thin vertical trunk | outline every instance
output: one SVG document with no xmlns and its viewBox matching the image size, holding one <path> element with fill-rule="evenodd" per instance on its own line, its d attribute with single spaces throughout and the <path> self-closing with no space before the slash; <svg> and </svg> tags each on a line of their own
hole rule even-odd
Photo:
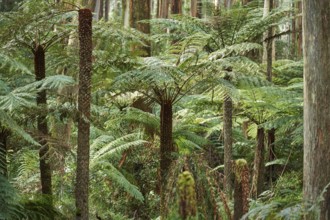
<svg viewBox="0 0 330 220">
<path fill-rule="evenodd" d="M 294 17 L 292 21 L 292 27 L 291 44 L 291 54 L 294 58 L 296 55 L 296 41 L 297 37 L 296 32 L 296 17 L 295 19 L 296 14 L 295 10 L 296 6 L 295 6 L 296 4 L 294 0 L 292 3 L 293 13 L 293 17 Z"/>
<path fill-rule="evenodd" d="M 170 0 L 159 0 L 159 17 L 162 18 L 168 18 L 169 8 Z"/>
<path fill-rule="evenodd" d="M 255 150 L 254 163 L 253 171 L 252 188 L 252 197 L 255 198 L 263 191 L 264 175 L 264 165 L 265 167 L 264 160 L 265 147 L 264 144 L 264 136 L 265 136 L 263 128 L 258 128 L 257 133 L 257 145 Z"/>
<path fill-rule="evenodd" d="M 110 8 L 110 4 L 109 0 L 105 0 L 104 13 L 104 15 L 105 21 L 109 21 L 109 14 Z"/>
<path fill-rule="evenodd" d="M 51 167 L 49 161 L 49 147 L 47 139 L 48 137 L 48 131 L 47 118 L 46 120 L 47 114 L 47 99 L 46 92 L 47 91 L 43 90 L 37 93 L 37 99 L 36 101 L 38 106 L 45 109 L 45 110 L 40 113 L 37 119 L 38 141 L 41 146 L 39 151 L 40 163 L 41 185 L 43 194 L 52 195 L 52 174 Z M 43 45 L 37 45 L 34 52 L 34 59 L 35 75 L 36 81 L 44 80 L 46 76 L 45 69 L 45 51 Z"/>
<path fill-rule="evenodd" d="M 224 166 L 225 188 L 228 195 L 231 195 L 232 187 L 233 187 L 232 178 L 232 126 L 232 113 L 233 107 L 232 100 L 230 97 L 226 97 L 224 101 L 223 110 L 223 123 L 224 143 Z"/>
<path fill-rule="evenodd" d="M 194 17 L 200 17 L 198 13 L 198 9 L 197 8 L 198 6 L 197 1 L 199 0 L 191 0 L 191 16 Z"/>
<path fill-rule="evenodd" d="M 298 32 L 297 47 L 297 53 L 298 59 L 302 58 L 303 48 L 303 42 L 302 25 L 302 18 L 300 15 L 297 19 L 297 24 L 296 24 Z M 298 14 L 301 14 L 302 12 L 302 1 L 298 1 L 297 4 Z"/>
<path fill-rule="evenodd" d="M 272 83 L 272 63 L 274 59 L 274 44 L 273 40 L 268 39 L 265 43 L 264 45 L 265 47 L 263 56 L 266 57 L 266 60 L 262 60 L 266 63 L 267 74 L 266 72 L 267 80 Z M 268 135 L 268 157 L 269 161 L 270 161 L 274 160 L 275 156 L 275 129 L 270 129 L 272 130 L 267 131 Z M 274 0 L 265 0 L 264 12 L 264 16 L 268 16 L 268 15 L 273 8 L 274 6 Z M 269 183 L 271 184 L 272 182 L 274 170 L 274 166 L 272 165 L 268 167 L 269 179 Z M 272 37 L 273 33 L 273 28 L 269 28 L 265 34 L 266 38 L 268 38 Z"/>
<path fill-rule="evenodd" d="M 182 14 L 182 1 L 180 0 L 171 0 L 171 14 Z"/>
<path fill-rule="evenodd" d="M 100 0 L 99 15 L 99 20 L 103 18 L 104 14 L 103 12 L 104 8 L 104 0 Z"/>
<path fill-rule="evenodd" d="M 269 162 L 275 160 L 275 130 L 274 128 L 268 131 L 268 151 L 269 149 L 268 160 Z M 268 168 L 269 180 L 270 185 L 272 185 L 272 183 L 274 175 L 275 168 L 274 165 L 270 165 Z"/>
<path fill-rule="evenodd" d="M 330 7 L 329 0 L 303 0 L 303 27 L 304 33 L 303 37 L 304 43 L 304 119 L 304 194 L 304 200 L 314 205 L 320 200 L 321 192 L 325 191 L 320 202 L 320 215 L 318 219 L 312 213 L 304 218 L 310 220 L 316 219 L 325 220 L 330 220 L 330 188 L 328 185 L 330 181 L 330 167 L 329 163 L 330 153 L 330 137 L 329 133 L 330 129 L 330 109 L 329 105 L 330 101 L 330 35 Z"/>
<path fill-rule="evenodd" d="M 170 101 L 166 102 L 166 101 L 161 104 L 161 110 L 160 115 L 161 119 L 160 130 L 160 184 L 161 203 L 160 210 L 162 218 L 166 215 L 167 205 L 165 199 L 166 193 L 164 189 L 166 185 L 167 181 L 167 175 L 172 162 L 174 158 L 174 155 L 175 149 L 173 145 L 172 134 L 172 120 L 173 122 L 172 102 Z"/>
<path fill-rule="evenodd" d="M 79 68 L 79 81 L 78 104 L 79 117 L 78 126 L 78 136 L 77 159 L 77 164 L 76 187 L 75 193 L 76 199 L 76 220 L 87 220 L 89 213 L 88 199 L 89 175 L 89 154 L 90 118 L 91 89 L 92 60 L 92 12 L 88 9 L 80 9 L 79 12 L 79 55 L 80 59 Z"/>
<path fill-rule="evenodd" d="M 7 150 L 8 152 L 7 145 L 7 140 L 10 134 L 9 130 L 8 130 L 5 128 L 1 128 L 0 135 L 0 175 L 2 174 L 3 176 L 7 178 L 8 176 L 7 159 Z"/>
<path fill-rule="evenodd" d="M 130 20 L 130 27 L 135 28 L 140 31 L 146 34 L 150 34 L 150 24 L 148 23 L 142 23 L 138 21 L 146 20 L 150 20 L 151 10 L 150 0 L 130 0 L 129 3 L 129 7 L 130 17 L 129 22 Z M 151 53 L 150 44 L 149 42 L 145 42 L 147 46 L 142 47 L 142 49 L 145 53 L 145 56 L 150 56 Z"/>
<path fill-rule="evenodd" d="M 130 25 L 130 12 L 129 10 L 130 0 L 122 0 L 122 19 L 124 26 L 125 27 L 129 27 Z"/>
</svg>

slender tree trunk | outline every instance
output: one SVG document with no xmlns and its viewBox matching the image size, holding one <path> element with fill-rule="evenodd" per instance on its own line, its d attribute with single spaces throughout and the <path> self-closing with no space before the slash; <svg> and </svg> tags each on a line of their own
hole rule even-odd
<svg viewBox="0 0 330 220">
<path fill-rule="evenodd" d="M 182 14 L 182 1 L 180 0 L 171 0 L 171 14 Z"/>
<path fill-rule="evenodd" d="M 51 167 L 49 161 L 49 147 L 47 139 L 48 137 L 48 131 L 47 118 L 46 120 L 47 114 L 47 100 L 46 91 L 44 90 L 37 93 L 37 105 L 45 110 L 41 111 L 37 119 L 38 141 L 41 146 L 39 151 L 40 163 L 41 185 L 43 194 L 52 195 L 52 174 Z M 45 69 L 45 51 L 43 45 L 37 45 L 34 52 L 34 59 L 35 75 L 36 81 L 44 80 L 46 76 Z"/>
<path fill-rule="evenodd" d="M 200 15 L 198 9 L 198 0 L 191 0 L 191 15 L 192 17 L 196 17 L 200 18 Z"/>
<path fill-rule="evenodd" d="M 99 15 L 99 20 L 103 18 L 104 14 L 103 12 L 104 8 L 104 0 L 100 0 Z"/>
<path fill-rule="evenodd" d="M 253 198 L 257 198 L 258 195 L 263 191 L 264 175 L 264 165 L 265 167 L 264 160 L 265 147 L 264 144 L 264 136 L 265 136 L 263 128 L 258 128 L 257 133 L 257 145 L 255 150 L 254 163 L 253 171 L 252 188 L 252 194 Z"/>
<path fill-rule="evenodd" d="M 291 45 L 291 55 L 294 57 L 296 57 L 296 41 L 297 37 L 296 32 L 296 18 L 293 18 L 292 23 L 292 28 L 291 43 L 292 47 Z M 294 0 L 292 4 L 293 11 L 292 16 L 295 17 L 296 15 L 295 8 L 296 8 L 295 4 L 296 4 Z"/>
<path fill-rule="evenodd" d="M 330 154 L 330 137 L 329 133 L 330 129 L 330 109 L 329 105 L 330 101 L 330 37 L 330 5 L 328 0 L 303 0 L 303 9 L 304 51 L 304 137 L 304 201 L 313 203 L 314 205 L 324 189 L 323 199 L 320 203 L 320 216 L 318 218 L 311 213 L 304 219 L 311 220 L 317 219 L 324 220 L 330 220 L 330 191 L 329 187 L 325 188 L 330 183 L 330 166 L 329 162 Z"/>
<path fill-rule="evenodd" d="M 122 18 L 124 26 L 125 27 L 129 27 L 130 23 L 130 17 L 129 8 L 130 0 L 122 0 Z"/>
<path fill-rule="evenodd" d="M 172 162 L 174 158 L 175 149 L 173 145 L 172 134 L 172 122 L 173 118 L 172 105 L 171 101 L 166 102 L 166 101 L 161 104 L 161 110 L 160 115 L 161 119 L 160 130 L 160 182 L 161 206 L 160 208 L 162 220 L 166 214 L 167 206 L 165 199 L 166 191 L 165 193 L 165 188 L 167 181 L 167 175 Z"/>
<path fill-rule="evenodd" d="M 3 127 L 0 131 L 0 167 L 0 175 L 1 173 L 4 177 L 8 178 L 8 174 L 7 159 L 7 150 L 8 152 L 7 145 L 7 140 L 10 134 L 9 130 Z"/>
<path fill-rule="evenodd" d="M 75 190 L 76 200 L 76 220 L 87 220 L 89 213 L 88 198 L 89 194 L 88 190 L 89 184 L 89 151 L 90 119 L 91 88 L 92 60 L 92 12 L 88 9 L 79 9 L 79 54 L 80 58 L 79 69 L 79 81 L 78 104 L 79 117 L 78 126 L 78 136 L 77 161 L 76 192 Z"/>
<path fill-rule="evenodd" d="M 159 0 L 159 17 L 162 18 L 168 18 L 169 6 L 170 0 Z"/>
<path fill-rule="evenodd" d="M 223 110 L 223 123 L 224 143 L 224 167 L 225 187 L 226 191 L 230 196 L 231 194 L 233 185 L 232 180 L 232 128 L 232 116 L 233 106 L 232 101 L 230 97 L 226 97 L 224 101 Z"/>
<path fill-rule="evenodd" d="M 130 18 L 130 27 L 135 28 L 140 31 L 144 33 L 149 34 L 150 32 L 150 27 L 149 23 L 142 23 L 138 21 L 145 20 L 149 20 L 151 11 L 150 0 L 130 0 L 129 4 Z M 151 51 L 150 48 L 150 44 L 151 43 L 147 42 L 146 43 L 148 46 L 143 47 L 143 50 L 146 52 L 146 56 L 150 56 Z"/>
<path fill-rule="evenodd" d="M 105 0 L 105 5 L 104 9 L 106 10 L 104 12 L 105 16 L 104 14 L 105 20 L 105 21 L 109 21 L 109 16 L 110 8 L 110 4 L 109 0 Z"/>
<path fill-rule="evenodd" d="M 302 25 L 302 18 L 300 15 L 297 19 L 297 28 L 298 32 L 297 47 L 297 53 L 298 59 L 300 59 L 302 58 L 303 48 L 303 42 Z M 301 14 L 302 12 L 302 1 L 298 1 L 297 4 L 298 14 Z"/>
<path fill-rule="evenodd" d="M 268 161 L 270 162 L 275 160 L 275 130 L 274 128 L 268 131 L 268 138 L 267 136 L 268 144 L 268 151 L 269 149 L 268 157 Z M 272 183 L 274 176 L 275 169 L 274 165 L 270 165 L 268 168 L 269 180 L 270 185 L 272 185 Z"/>
</svg>

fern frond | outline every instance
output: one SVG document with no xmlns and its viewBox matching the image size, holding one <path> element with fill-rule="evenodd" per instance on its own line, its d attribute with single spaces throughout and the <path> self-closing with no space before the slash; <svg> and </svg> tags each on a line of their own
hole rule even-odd
<svg viewBox="0 0 330 220">
<path fill-rule="evenodd" d="M 17 124 L 15 120 L 14 120 L 4 111 L 0 109 L 0 124 L 8 129 L 22 137 L 25 140 L 30 143 L 34 145 L 39 146 L 39 143 L 37 142 L 26 132 Z"/>
</svg>

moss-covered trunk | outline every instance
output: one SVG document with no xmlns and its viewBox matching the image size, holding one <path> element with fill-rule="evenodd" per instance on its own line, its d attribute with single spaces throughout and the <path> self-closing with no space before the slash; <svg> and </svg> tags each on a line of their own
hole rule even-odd
<svg viewBox="0 0 330 220">
<path fill-rule="evenodd" d="M 47 98 L 46 91 L 42 90 L 37 93 L 37 100 L 36 100 L 38 107 L 42 109 L 39 114 L 37 120 L 38 137 L 38 141 L 41 146 L 39 150 L 40 164 L 41 185 L 43 194 L 52 195 L 52 175 L 51 166 L 49 162 L 49 147 L 47 139 L 48 137 L 47 112 Z M 45 48 L 41 45 L 36 45 L 34 52 L 34 61 L 35 75 L 36 81 L 44 80 L 46 76 L 45 61 Z"/>
<path fill-rule="evenodd" d="M 88 199 L 89 191 L 88 193 L 89 181 L 89 153 L 90 117 L 91 89 L 92 60 L 92 12 L 88 9 L 79 9 L 79 54 L 80 58 L 79 69 L 79 81 L 78 104 L 79 117 L 78 126 L 78 137 L 77 160 L 76 192 L 76 219 L 83 220 L 87 220 L 89 213 Z"/>
</svg>

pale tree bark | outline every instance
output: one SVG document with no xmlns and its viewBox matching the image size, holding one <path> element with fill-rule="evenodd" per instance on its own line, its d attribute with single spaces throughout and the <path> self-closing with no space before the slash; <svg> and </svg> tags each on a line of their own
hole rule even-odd
<svg viewBox="0 0 330 220">
<path fill-rule="evenodd" d="M 90 115 L 91 93 L 92 56 L 92 12 L 88 9 L 79 9 L 79 55 L 80 59 L 79 68 L 79 80 L 78 103 L 79 118 L 78 123 L 78 136 L 77 159 L 77 164 L 76 187 L 75 193 L 76 199 L 76 220 L 87 220 L 89 215 L 88 197 L 89 193 L 88 189 L 89 185 L 89 152 L 90 144 L 89 146 L 90 124 Z"/>
<path fill-rule="evenodd" d="M 310 220 L 318 219 L 323 220 L 330 220 L 330 191 L 329 187 L 325 188 L 330 182 L 330 165 L 329 161 L 330 155 L 330 116 L 330 109 L 329 105 L 330 101 L 330 37 L 330 5 L 328 0 L 304 0 L 303 3 L 304 57 L 304 188 L 304 201 L 315 204 L 324 189 L 325 191 L 323 196 L 324 200 L 320 202 L 320 214 L 319 218 L 311 213 L 304 218 Z"/>
<path fill-rule="evenodd" d="M 169 10 L 169 8 L 170 0 L 159 0 L 159 11 L 158 15 L 159 13 L 159 18 L 168 18 Z"/>
<path fill-rule="evenodd" d="M 130 18 L 129 14 L 130 16 L 129 8 L 130 0 L 122 0 L 122 19 L 124 26 L 125 27 L 129 27 L 130 25 Z"/>
<path fill-rule="evenodd" d="M 191 0 L 191 16 L 194 17 L 201 18 L 202 14 L 201 16 L 201 0 Z"/>
</svg>

